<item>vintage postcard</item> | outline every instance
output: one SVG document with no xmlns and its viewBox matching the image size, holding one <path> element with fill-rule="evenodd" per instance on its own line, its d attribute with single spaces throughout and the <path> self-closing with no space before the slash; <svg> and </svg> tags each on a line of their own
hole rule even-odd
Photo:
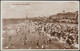
<svg viewBox="0 0 80 51">
<path fill-rule="evenodd" d="M 72 1 L 24 1 L 26 2 L 22 1 L 2 1 L 1 4 L 1 12 L 2 28 L 1 40 L 2 39 L 1 45 L 2 49 L 54 49 L 52 50 L 57 49 L 78 49 L 79 47 L 79 42 L 78 44 L 79 37 L 78 39 L 79 32 L 78 25 L 79 21 L 78 23 L 79 15 L 78 17 L 79 11 L 79 2 L 75 1 L 76 2 Z"/>
</svg>

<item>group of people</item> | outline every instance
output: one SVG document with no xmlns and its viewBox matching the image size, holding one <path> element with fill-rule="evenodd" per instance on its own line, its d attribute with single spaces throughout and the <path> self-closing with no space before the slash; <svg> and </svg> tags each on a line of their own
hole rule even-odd
<svg viewBox="0 0 80 51">
<path fill-rule="evenodd" d="M 50 43 L 51 45 L 52 39 L 51 37 L 55 37 L 53 38 L 59 41 L 60 40 L 65 41 L 65 42 L 69 47 L 69 45 L 78 44 L 78 31 L 76 27 L 74 26 L 75 27 L 71 27 L 67 25 L 65 25 L 65 26 L 59 23 L 52 23 L 42 22 L 40 21 L 34 22 L 31 20 L 27 20 L 27 21 L 17 24 L 13 25 L 12 24 L 10 28 L 10 26 L 3 29 L 4 33 L 3 34 L 3 39 L 4 37 L 3 42 L 4 40 L 3 45 L 6 44 L 10 43 L 8 44 L 13 44 L 17 43 L 22 45 L 22 43 L 24 47 L 25 45 L 27 49 L 27 47 L 30 48 L 28 47 L 34 48 L 45 49 L 46 47 L 44 46 L 48 46 Z M 5 40 L 9 42 L 8 43 L 5 43 Z M 14 39 L 14 43 L 13 41 Z"/>
<path fill-rule="evenodd" d="M 75 48 L 78 48 L 78 46 L 75 45 L 78 45 L 78 25 L 75 26 L 73 25 L 73 26 L 63 25 L 59 23 L 57 24 L 57 23 L 44 23 L 40 21 L 40 22 L 38 22 L 38 25 L 39 26 L 38 29 L 39 31 L 45 32 L 45 33 L 50 34 L 52 37 L 55 37 L 55 39 L 60 40 L 60 41 L 64 41 L 67 44 L 67 46 L 72 46 L 73 45 L 74 47 L 73 48 L 75 47 Z M 75 46 L 76 46 L 76 47 Z M 66 48 L 66 47 L 65 48 Z"/>
</svg>

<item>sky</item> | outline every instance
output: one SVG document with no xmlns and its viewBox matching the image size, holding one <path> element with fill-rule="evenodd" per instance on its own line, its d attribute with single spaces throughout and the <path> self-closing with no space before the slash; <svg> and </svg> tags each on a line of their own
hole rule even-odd
<svg viewBox="0 0 80 51">
<path fill-rule="evenodd" d="M 7 18 L 5 19 L 10 18 L 25 18 L 27 14 L 27 17 L 31 18 L 34 17 L 45 16 L 49 17 L 48 16 L 59 13 L 63 12 L 64 9 L 66 12 L 73 12 L 78 11 L 79 4 L 78 6 L 79 3 L 77 2 L 60 2 L 62 1 L 56 2 L 35 2 L 37 1 L 31 2 L 23 2 L 15 1 L 11 2 L 7 1 L 3 1 L 1 4 L 1 14 L 3 19 Z"/>
</svg>

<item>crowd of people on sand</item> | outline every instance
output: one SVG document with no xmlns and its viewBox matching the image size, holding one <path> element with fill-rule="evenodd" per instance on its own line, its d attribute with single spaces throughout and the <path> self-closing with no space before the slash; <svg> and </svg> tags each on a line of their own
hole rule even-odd
<svg viewBox="0 0 80 51">
<path fill-rule="evenodd" d="M 76 25 L 70 26 L 66 24 L 66 25 L 58 23 L 54 23 L 40 22 L 42 21 L 33 22 L 32 20 L 28 20 L 21 23 L 12 25 L 9 25 L 4 28 L 3 29 L 3 36 L 2 34 L 3 38 L 3 46 L 7 48 L 10 48 L 8 47 L 12 45 L 10 44 L 16 44 L 17 43 L 22 45 L 23 43 L 23 47 L 25 44 L 27 46 L 26 49 L 27 47 L 32 48 L 33 44 L 34 46 L 34 48 L 45 49 L 47 48 L 44 46 L 50 44 L 53 40 L 51 39 L 56 39 L 54 40 L 61 43 L 65 43 L 64 48 L 64 49 L 75 48 L 73 47 L 78 48 L 78 29 L 77 25 L 75 26 Z M 20 47 L 19 44 L 18 46 Z M 15 46 L 14 48 L 16 48 Z"/>
</svg>

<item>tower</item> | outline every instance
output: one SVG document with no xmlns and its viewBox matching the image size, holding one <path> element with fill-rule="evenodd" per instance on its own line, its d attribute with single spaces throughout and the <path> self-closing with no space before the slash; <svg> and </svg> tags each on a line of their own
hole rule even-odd
<svg viewBox="0 0 80 51">
<path fill-rule="evenodd" d="M 27 15 L 26 13 L 26 17 L 27 19 Z"/>
</svg>

